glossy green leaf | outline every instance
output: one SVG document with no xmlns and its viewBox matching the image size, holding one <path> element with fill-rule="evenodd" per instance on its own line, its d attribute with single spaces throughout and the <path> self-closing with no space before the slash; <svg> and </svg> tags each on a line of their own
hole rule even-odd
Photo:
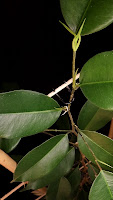
<svg viewBox="0 0 113 200">
<path fill-rule="evenodd" d="M 43 131 L 51 126 L 58 118 L 61 112 L 61 110 L 57 102 L 45 95 L 37 92 L 21 90 L 10 92 L 0 94 L 0 137 L 5 138 L 9 138 L 11 139 L 17 137 L 23 137 L 35 134 Z"/>
<path fill-rule="evenodd" d="M 103 169 L 96 178 L 95 181 L 94 181 L 89 194 L 89 200 L 113 200 L 113 173 L 107 171 L 103 171 Z"/>
<path fill-rule="evenodd" d="M 107 110 L 113 110 L 113 52 L 111 51 L 106 52 L 100 53 L 90 59 L 83 67 L 80 74 L 80 86 L 83 93 L 92 103 L 101 108 Z"/>
<path fill-rule="evenodd" d="M 89 101 L 87 101 L 82 108 L 79 114 L 78 119 L 78 127 L 82 130 L 91 130 L 95 131 L 103 127 L 112 119 L 113 115 L 113 111 L 110 111 L 102 109 L 96 106 Z"/>
<path fill-rule="evenodd" d="M 113 22 L 113 4 L 112 0 L 107 0 L 109 1 L 103 0 L 60 0 L 61 10 L 64 18 L 67 24 L 73 32 L 77 32 L 81 25 L 84 19 L 86 18 L 86 20 L 82 33 L 82 35 L 87 35 L 98 31 L 106 27 Z"/>
<path fill-rule="evenodd" d="M 56 180 L 60 179 L 60 178 L 68 173 L 72 167 L 74 163 L 75 157 L 75 152 L 74 148 L 71 148 L 68 152 L 63 159 L 63 160 L 60 161 L 55 168 L 52 168 L 54 169 L 50 171 L 50 173 L 41 178 L 40 178 L 34 182 L 30 182 L 26 187 L 24 190 L 24 191 L 27 190 L 31 189 L 34 190 L 41 188 L 48 185 L 52 182 L 56 181 Z"/>
<path fill-rule="evenodd" d="M 76 167 L 72 172 L 67 178 L 71 185 L 72 189 L 72 195 L 74 198 L 77 194 L 77 190 L 78 191 L 81 180 L 81 173 L 79 169 L 79 167 Z"/>
<path fill-rule="evenodd" d="M 45 199 L 50 200 L 54 200 L 52 199 L 57 200 L 72 200 L 71 191 L 71 186 L 68 180 L 64 177 L 63 177 L 59 180 L 61 181 L 53 182 L 49 187 L 47 193 L 47 198 Z"/>
<path fill-rule="evenodd" d="M 48 175 L 62 160 L 66 155 L 69 149 L 69 145 L 68 136 L 66 135 L 58 135 L 60 136 L 56 136 L 45 142 L 28 153 L 18 164 L 14 174 L 14 181 L 30 181 L 32 182 L 43 177 Z"/>
<path fill-rule="evenodd" d="M 19 143 L 21 139 L 19 138 L 10 139 L 0 138 L 0 149 L 1 149 L 7 153 L 11 152 L 18 144 Z"/>
<path fill-rule="evenodd" d="M 81 133 L 84 139 L 91 149 L 95 155 L 97 159 L 105 163 L 106 163 L 111 166 L 112 167 L 110 167 L 106 165 L 102 165 L 102 163 L 98 163 L 104 168 L 102 169 L 113 171 L 113 140 L 112 140 L 106 136 L 103 135 L 99 133 L 92 131 L 81 131 Z M 95 160 L 91 152 L 88 147 L 85 143 L 79 133 L 78 138 L 79 147 L 83 154 L 90 160 L 94 163 L 95 163 Z"/>
</svg>

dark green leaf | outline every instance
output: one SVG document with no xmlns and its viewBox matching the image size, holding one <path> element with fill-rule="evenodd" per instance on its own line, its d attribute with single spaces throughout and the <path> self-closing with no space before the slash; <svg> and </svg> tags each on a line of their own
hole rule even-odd
<svg viewBox="0 0 113 200">
<path fill-rule="evenodd" d="M 102 165 L 103 169 L 113 171 L 113 140 L 103 135 L 93 131 L 82 131 L 81 133 L 84 139 L 94 153 L 97 159 L 111 166 L 112 167 L 110 167 L 106 165 Z M 79 133 L 78 138 L 79 147 L 83 154 L 90 160 L 94 163 L 95 163 L 95 160 L 87 145 L 85 143 L 80 135 Z M 99 163 L 100 165 L 102 164 L 100 163 Z"/>
<path fill-rule="evenodd" d="M 75 157 L 75 152 L 74 148 L 71 148 L 63 159 L 63 161 L 62 159 L 54 169 L 53 167 L 53 169 L 50 173 L 45 176 L 41 178 L 40 178 L 34 182 L 30 182 L 26 187 L 24 190 L 25 192 L 25 190 L 29 190 L 30 189 L 35 190 L 39 188 L 41 188 L 50 184 L 50 183 L 55 181 L 59 179 L 63 176 L 67 174 L 70 170 L 72 167 L 74 163 Z"/>
<path fill-rule="evenodd" d="M 62 160 L 66 155 L 68 150 L 69 150 L 69 145 L 68 136 L 66 135 L 58 135 L 60 136 L 56 136 L 45 142 L 28 153 L 18 164 L 14 174 L 14 181 L 30 181 L 32 182 L 43 177 L 48 175 Z"/>
<path fill-rule="evenodd" d="M 98 31 L 106 27 L 113 22 L 113 4 L 112 0 L 107 0 L 109 1 L 103 0 L 60 0 L 61 10 L 64 18 L 67 24 L 73 32 L 77 32 L 81 25 L 84 19 L 86 18 L 86 20 L 82 33 L 82 35 L 87 35 Z"/>
<path fill-rule="evenodd" d="M 81 191 L 79 191 L 78 194 L 77 200 L 89 200 L 88 197 L 88 192 L 87 192 L 83 190 Z"/>
<path fill-rule="evenodd" d="M 94 175 L 99 173 L 99 169 L 92 165 L 93 164 L 88 164 L 88 173 L 90 177 L 91 181 L 94 181 L 95 177 L 96 176 Z"/>
<path fill-rule="evenodd" d="M 59 117 L 60 118 L 56 121 L 55 126 L 56 129 L 65 130 L 70 130 L 70 127 L 69 118 L 67 114 L 64 115 Z"/>
<path fill-rule="evenodd" d="M 77 190 L 78 191 L 81 179 L 81 174 L 79 168 L 80 167 L 78 167 L 74 169 L 72 173 L 71 173 L 69 177 L 67 177 L 67 178 L 71 185 L 72 189 L 72 195 L 74 198 L 77 194 Z"/>
<path fill-rule="evenodd" d="M 82 108 L 79 114 L 78 119 L 78 127 L 82 130 L 91 130 L 95 131 L 103 127 L 104 126 L 112 119 L 113 115 L 113 111 L 104 110 L 96 106 L 89 101 L 87 101 Z"/>
<path fill-rule="evenodd" d="M 18 144 L 19 143 L 21 139 L 19 138 L 10 139 L 0 138 L 0 149 L 1 149 L 7 153 L 11 152 Z"/>
<path fill-rule="evenodd" d="M 107 110 L 113 110 L 113 53 L 112 51 L 108 51 L 108 52 L 99 53 L 88 61 L 83 67 L 80 74 L 80 86 L 83 93 L 92 103 L 101 108 Z"/>
<path fill-rule="evenodd" d="M 71 191 L 71 186 L 68 180 L 64 177 L 63 177 L 59 180 L 61 181 L 55 182 L 53 182 L 49 187 L 47 193 L 47 200 L 54 200 L 52 199 L 57 200 L 72 200 Z"/>
<path fill-rule="evenodd" d="M 47 96 L 37 92 L 21 90 L 10 92 L 0 94 L 0 137 L 5 138 L 9 138 L 11 139 L 17 137 L 22 137 L 32 135 L 43 131 L 51 126 L 58 118 L 61 112 L 61 109 L 60 109 L 58 104 L 52 99 Z"/>
<path fill-rule="evenodd" d="M 113 173 L 107 171 L 103 171 L 103 169 L 96 178 L 95 181 L 94 181 L 89 194 L 89 200 L 113 200 Z"/>
</svg>

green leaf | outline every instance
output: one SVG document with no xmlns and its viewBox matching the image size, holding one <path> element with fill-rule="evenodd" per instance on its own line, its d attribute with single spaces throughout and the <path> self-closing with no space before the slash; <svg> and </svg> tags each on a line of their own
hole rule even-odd
<svg viewBox="0 0 113 200">
<path fill-rule="evenodd" d="M 70 130 L 71 129 L 70 126 L 69 118 L 67 112 L 65 115 L 61 115 L 54 125 L 55 129 L 64 130 Z"/>
<path fill-rule="evenodd" d="M 67 174 L 70 170 L 72 167 L 74 163 L 75 157 L 75 152 L 74 148 L 71 148 L 65 156 L 57 165 L 51 172 L 50 170 L 50 173 L 41 178 L 40 178 L 34 182 L 32 182 L 28 183 L 28 184 L 25 189 L 21 190 L 23 191 L 31 189 L 34 190 L 41 188 L 50 184 L 50 183 L 55 181 L 59 179 L 63 176 Z"/>
<path fill-rule="evenodd" d="M 81 181 L 81 174 L 79 168 L 80 167 L 76 167 L 72 172 L 67 178 L 71 185 L 72 189 L 72 195 L 74 198 L 77 194 L 78 189 Z"/>
<path fill-rule="evenodd" d="M 20 142 L 21 138 L 17 138 L 11 139 L 0 138 L 0 149 L 1 149 L 7 153 L 11 152 L 18 144 Z"/>
<path fill-rule="evenodd" d="M 43 131 L 48 128 L 53 124 L 54 124 L 60 115 L 61 111 L 57 102 L 45 95 L 37 92 L 21 90 L 10 92 L 0 94 L 0 137 L 5 138 L 9 138 L 11 139 L 17 137 L 23 137 L 35 134 Z"/>
<path fill-rule="evenodd" d="M 64 177 L 63 177 L 59 180 L 61 181 L 54 182 L 50 185 L 47 191 L 47 200 L 54 200 L 52 199 L 57 200 L 72 200 L 71 191 L 71 186 L 68 180 Z"/>
<path fill-rule="evenodd" d="M 88 197 L 88 192 L 84 191 L 83 189 L 82 191 L 80 191 L 78 195 L 77 200 L 89 200 Z"/>
<path fill-rule="evenodd" d="M 78 127 L 82 130 L 88 130 L 92 131 L 91 130 L 95 131 L 103 127 L 112 119 L 113 115 L 113 111 L 104 110 L 96 106 L 89 101 L 87 101 L 82 108 L 79 114 L 78 119 Z"/>
<path fill-rule="evenodd" d="M 103 0 L 60 0 L 61 10 L 64 18 L 67 24 L 73 32 L 77 32 L 79 29 L 84 19 L 86 18 L 86 20 L 82 33 L 82 35 L 87 35 L 98 31 L 106 27 L 113 22 L 113 4 L 112 0 L 107 0 L 109 1 Z"/>
<path fill-rule="evenodd" d="M 43 177 L 48 175 L 62 160 L 66 155 L 69 148 L 69 144 L 68 137 L 67 135 L 58 135 L 60 136 L 56 136 L 45 142 L 39 146 L 35 148 L 26 155 L 23 158 L 18 164 L 14 174 L 14 180 L 12 181 L 22 181 L 20 182 L 26 181 L 30 181 L 32 182 Z"/>
<path fill-rule="evenodd" d="M 92 103 L 101 108 L 107 110 L 113 110 L 113 52 L 111 51 L 106 52 L 100 53 L 90 59 L 83 67 L 80 74 L 80 86 L 83 93 Z"/>
<path fill-rule="evenodd" d="M 95 173 L 98 174 L 99 174 L 100 170 L 99 172 L 99 169 L 94 166 L 90 163 L 89 165 L 88 163 L 88 173 L 92 182 L 93 181 L 95 180 Z"/>
<path fill-rule="evenodd" d="M 95 155 L 97 159 L 111 166 L 112 167 L 110 167 L 106 165 L 102 165 L 102 163 L 98 163 L 106 170 L 113 171 L 113 140 L 112 140 L 106 136 L 103 135 L 93 131 L 81 131 L 81 133 L 85 141 L 85 142 L 83 140 L 80 134 L 78 136 L 78 141 L 79 147 L 82 153 L 90 160 L 95 164 L 95 160 L 87 145 L 84 143 L 86 142 L 89 146 Z"/>
<path fill-rule="evenodd" d="M 96 178 L 95 181 L 94 181 L 89 194 L 89 200 L 113 200 L 113 173 L 107 171 L 103 171 L 103 169 Z"/>
</svg>

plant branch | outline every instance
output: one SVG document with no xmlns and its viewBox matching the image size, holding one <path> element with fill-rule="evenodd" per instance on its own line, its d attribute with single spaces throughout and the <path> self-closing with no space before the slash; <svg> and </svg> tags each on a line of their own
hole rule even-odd
<svg viewBox="0 0 113 200">
<path fill-rule="evenodd" d="M 2 150 L 0 148 L 0 164 L 7 169 L 13 173 L 14 173 L 15 169 L 16 169 L 17 163 L 7 154 Z"/>
<path fill-rule="evenodd" d="M 70 79 L 66 82 L 57 88 L 53 91 L 48 94 L 47 96 L 52 97 L 56 94 L 58 93 L 71 84 L 72 84 L 73 80 L 73 78 Z M 76 80 L 80 77 L 80 73 L 79 72 L 76 76 Z"/>
<path fill-rule="evenodd" d="M 25 184 L 29 183 L 27 182 L 23 182 L 21 183 L 9 192 L 0 199 L 1 200 L 3 200 L 10 196 L 10 195 L 16 191 L 23 186 L 25 186 Z"/>
<path fill-rule="evenodd" d="M 112 118 L 110 126 L 110 128 L 108 136 L 109 138 L 113 139 L 113 118 Z"/>
<path fill-rule="evenodd" d="M 78 132 L 82 138 L 84 142 L 88 148 L 95 160 L 95 162 L 101 172 L 102 168 L 100 166 L 94 153 L 88 144 L 85 140 L 81 133 L 79 132 Z"/>
</svg>

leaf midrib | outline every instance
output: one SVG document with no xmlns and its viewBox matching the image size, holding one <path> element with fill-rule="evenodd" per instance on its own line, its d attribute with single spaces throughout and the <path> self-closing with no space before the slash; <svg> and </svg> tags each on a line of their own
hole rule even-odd
<svg viewBox="0 0 113 200">
<path fill-rule="evenodd" d="M 94 82 L 88 82 L 80 84 L 80 87 L 87 85 L 91 85 L 102 84 L 109 83 L 113 83 L 113 81 L 98 81 Z"/>
<path fill-rule="evenodd" d="M 78 32 L 79 29 L 82 23 L 85 18 L 85 16 L 90 5 L 92 1 L 93 0 L 89 0 L 89 1 L 84 12 L 82 16 L 79 24 L 76 32 Z"/>
<path fill-rule="evenodd" d="M 4 113 L 0 113 L 0 115 L 6 115 L 17 114 L 15 115 L 19 114 L 17 115 L 22 114 L 35 114 L 44 113 L 53 112 L 57 112 L 63 110 L 60 108 L 56 109 L 49 110 L 37 111 L 32 111 L 28 112 L 30 111 L 23 112 L 19 112 L 15 113 L 17 112 Z"/>
<path fill-rule="evenodd" d="M 113 200 L 113 196 L 110 188 L 107 181 L 105 175 L 104 177 L 104 173 L 102 169 L 101 174 L 103 175 L 103 179 L 104 179 L 106 185 L 111 197 L 112 197 Z"/>
</svg>

